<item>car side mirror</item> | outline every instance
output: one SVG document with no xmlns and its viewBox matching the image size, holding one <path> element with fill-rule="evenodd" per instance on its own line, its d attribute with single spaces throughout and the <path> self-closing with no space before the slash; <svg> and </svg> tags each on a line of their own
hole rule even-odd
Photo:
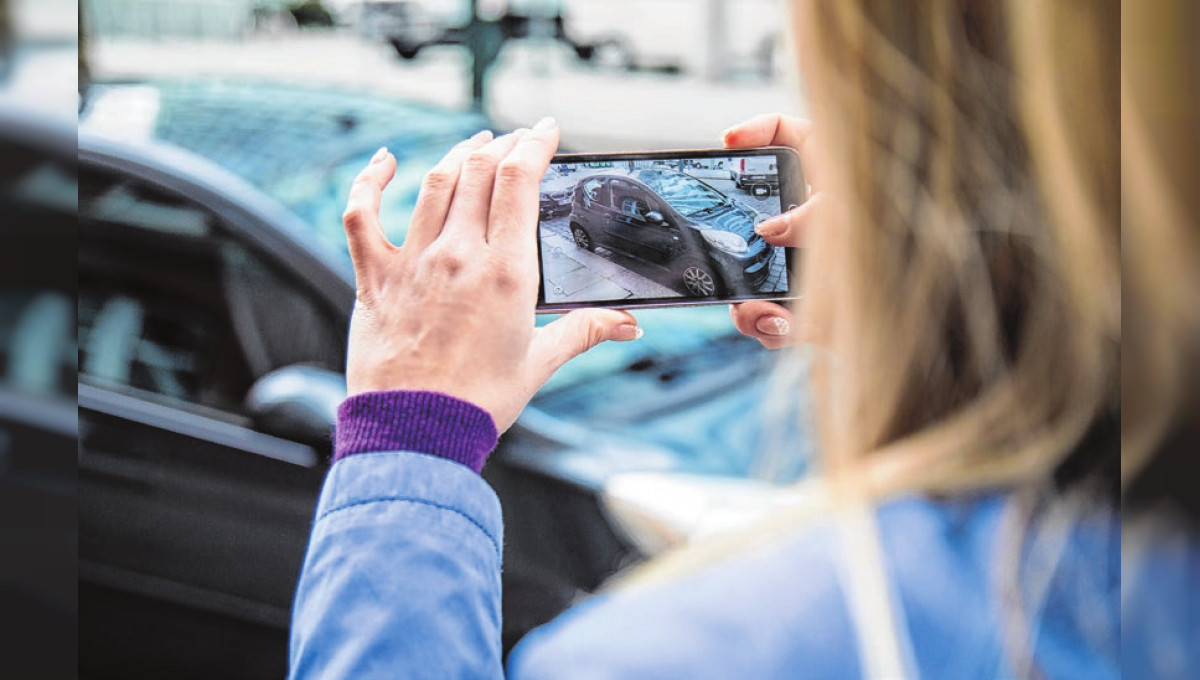
<svg viewBox="0 0 1200 680">
<path fill-rule="evenodd" d="M 657 224 L 665 223 L 665 218 L 661 212 L 656 211 L 652 211 L 645 214 L 645 219 L 649 222 Z"/>
<path fill-rule="evenodd" d="M 245 406 L 257 429 L 265 433 L 294 441 L 316 444 L 327 444 L 336 423 L 338 405 L 346 398 L 345 378 L 342 374 L 311 366 L 293 365 L 275 370 L 259 378 L 250 389 L 245 400 Z"/>
</svg>

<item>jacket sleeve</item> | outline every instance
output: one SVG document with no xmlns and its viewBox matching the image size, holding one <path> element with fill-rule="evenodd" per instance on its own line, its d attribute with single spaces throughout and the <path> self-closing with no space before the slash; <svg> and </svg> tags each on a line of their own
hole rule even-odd
<svg viewBox="0 0 1200 680">
<path fill-rule="evenodd" d="M 324 486 L 294 602 L 289 653 L 289 677 L 369 680 L 373 678 L 501 678 L 501 568 L 502 524 L 499 500 L 482 477 L 459 463 L 413 452 L 355 454 L 334 464 Z"/>
</svg>

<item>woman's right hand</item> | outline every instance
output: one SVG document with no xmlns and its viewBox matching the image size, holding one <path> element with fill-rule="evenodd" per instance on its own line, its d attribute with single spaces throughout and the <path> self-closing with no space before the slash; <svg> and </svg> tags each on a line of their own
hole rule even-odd
<svg viewBox="0 0 1200 680">
<path fill-rule="evenodd" d="M 805 177 L 810 184 L 814 183 L 814 156 L 810 121 L 773 114 L 763 114 L 726 130 L 723 136 L 725 148 L 732 149 L 759 147 L 769 145 L 790 147 L 799 153 Z M 758 340 L 768 349 L 776 349 L 813 340 L 812 325 L 804 319 L 796 320 L 796 312 L 776 303 L 764 301 L 750 301 L 732 305 L 730 309 L 735 324 L 739 331 Z M 771 245 L 800 248 L 804 246 L 812 215 L 822 199 L 819 193 L 814 193 L 801 205 L 761 223 L 755 230 Z"/>
</svg>

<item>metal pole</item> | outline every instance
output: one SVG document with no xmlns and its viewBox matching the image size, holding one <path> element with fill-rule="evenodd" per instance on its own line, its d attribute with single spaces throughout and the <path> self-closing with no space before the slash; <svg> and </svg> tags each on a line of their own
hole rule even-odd
<svg viewBox="0 0 1200 680">
<path fill-rule="evenodd" d="M 726 61 L 727 51 L 726 38 L 727 0 L 705 0 L 705 20 L 706 48 L 704 68 L 704 77 L 710 81 L 720 81 L 726 76 Z"/>
<path fill-rule="evenodd" d="M 479 0 L 470 0 L 470 17 L 466 32 L 466 45 L 471 57 L 471 107 L 483 113 L 486 108 L 486 81 L 491 68 L 494 64 L 503 45 L 504 39 L 499 20 L 484 19 L 480 14 Z"/>
</svg>

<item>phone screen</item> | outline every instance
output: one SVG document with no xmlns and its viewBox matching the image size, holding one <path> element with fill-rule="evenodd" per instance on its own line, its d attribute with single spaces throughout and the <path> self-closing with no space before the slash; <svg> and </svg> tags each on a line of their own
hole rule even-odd
<svg viewBox="0 0 1200 680">
<path fill-rule="evenodd" d="M 794 152 L 782 149 L 757 149 L 564 156 L 555 157 L 540 186 L 539 243 L 542 281 L 539 311 L 559 311 L 588 306 L 628 307 L 702 304 L 754 299 L 790 298 L 789 250 L 768 243 L 754 231 L 758 223 L 803 200 L 803 184 Z"/>
</svg>

